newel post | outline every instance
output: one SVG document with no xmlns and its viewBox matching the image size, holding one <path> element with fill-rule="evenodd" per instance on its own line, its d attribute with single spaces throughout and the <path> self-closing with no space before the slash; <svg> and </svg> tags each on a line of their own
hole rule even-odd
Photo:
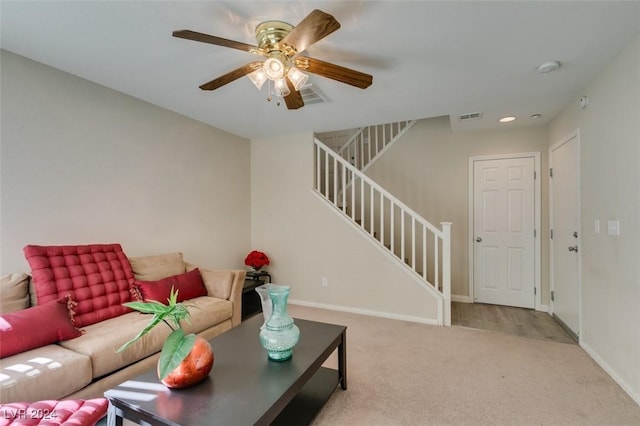
<svg viewBox="0 0 640 426">
<path fill-rule="evenodd" d="M 442 249 L 442 268 L 443 266 L 442 277 L 443 285 L 442 289 L 444 301 L 443 317 L 443 326 L 451 326 L 451 228 L 452 222 L 441 222 L 443 236 Z"/>
</svg>

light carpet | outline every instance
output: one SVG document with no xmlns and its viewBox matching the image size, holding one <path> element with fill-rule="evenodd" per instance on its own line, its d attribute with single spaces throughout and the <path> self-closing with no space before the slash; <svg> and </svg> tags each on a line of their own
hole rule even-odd
<svg viewBox="0 0 640 426">
<path fill-rule="evenodd" d="M 295 317 L 343 325 L 347 325 L 347 364 L 348 390 L 337 389 L 314 422 L 314 426 L 335 425 L 623 425 L 640 425 L 640 407 L 577 345 L 531 339 L 495 332 L 455 327 L 441 327 L 299 306 L 289 305 L 289 313 Z M 335 353 L 325 364 L 337 369 Z"/>
</svg>

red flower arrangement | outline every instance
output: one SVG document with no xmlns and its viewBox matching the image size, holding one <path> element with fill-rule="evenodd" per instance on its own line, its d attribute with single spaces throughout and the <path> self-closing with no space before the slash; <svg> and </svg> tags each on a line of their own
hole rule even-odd
<svg viewBox="0 0 640 426">
<path fill-rule="evenodd" d="M 270 264 L 269 259 L 265 253 L 255 250 L 254 250 L 249 253 L 245 259 L 245 265 L 249 266 L 256 270 L 260 269 L 264 266 Z"/>
</svg>

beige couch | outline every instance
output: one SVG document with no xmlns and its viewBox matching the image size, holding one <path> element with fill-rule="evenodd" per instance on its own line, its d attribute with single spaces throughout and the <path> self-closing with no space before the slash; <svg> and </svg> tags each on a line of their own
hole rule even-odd
<svg viewBox="0 0 640 426">
<path fill-rule="evenodd" d="M 171 330 L 165 326 L 157 326 L 146 336 L 124 351 L 116 354 L 116 349 L 136 335 L 150 320 L 150 316 L 132 312 L 84 327 L 82 336 L 10 356 L 0 360 L 0 403 L 51 399 L 100 397 L 108 389 L 156 365 L 162 345 Z M 183 323 L 186 332 L 194 332 L 208 340 L 238 325 L 241 320 L 241 298 L 245 275 L 244 270 L 207 270 L 199 268 L 209 295 L 185 301 L 191 314 L 191 324 Z M 129 258 L 136 279 L 151 281 L 193 270 L 196 266 L 183 261 L 181 252 L 167 255 Z M 0 299 L 4 313 L 36 305 L 33 288 L 29 289 L 29 277 L 25 274 L 14 274 L 2 277 Z"/>
</svg>

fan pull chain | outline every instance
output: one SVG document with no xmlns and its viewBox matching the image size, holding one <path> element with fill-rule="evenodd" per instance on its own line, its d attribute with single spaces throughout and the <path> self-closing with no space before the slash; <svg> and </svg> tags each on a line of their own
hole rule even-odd
<svg viewBox="0 0 640 426">
<path fill-rule="evenodd" d="M 267 101 L 270 102 L 274 100 L 272 96 L 275 96 L 275 105 L 278 107 L 280 106 L 283 98 L 282 96 L 277 95 L 275 89 L 273 81 L 269 79 L 268 81 L 267 79 L 267 88 L 268 92 Z"/>
</svg>

